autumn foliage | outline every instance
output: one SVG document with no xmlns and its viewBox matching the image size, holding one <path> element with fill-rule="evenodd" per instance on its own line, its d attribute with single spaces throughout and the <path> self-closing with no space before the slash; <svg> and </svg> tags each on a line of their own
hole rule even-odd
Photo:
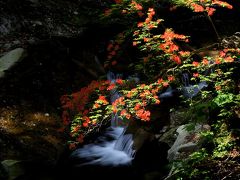
<svg viewBox="0 0 240 180">
<path fill-rule="evenodd" d="M 112 4 L 110 4 L 100 16 L 102 20 L 109 20 L 116 17 L 126 17 L 132 23 L 127 23 L 125 30 L 117 34 L 106 46 L 106 57 L 104 65 L 107 71 L 121 64 L 121 53 L 128 48 L 138 49 L 138 57 L 131 66 L 135 72 L 144 74 L 146 78 L 138 84 L 131 79 L 126 80 L 118 78 L 112 81 L 106 80 L 93 81 L 86 87 L 84 87 L 77 92 L 70 95 L 64 95 L 61 99 L 63 110 L 63 118 L 64 124 L 69 131 L 71 138 L 70 148 L 74 148 L 78 143 L 82 143 L 85 136 L 97 129 L 103 124 L 109 122 L 112 116 L 117 115 L 122 119 L 123 124 L 127 124 L 131 120 L 137 120 L 146 122 L 151 120 L 151 111 L 148 107 L 152 105 L 156 105 L 160 104 L 159 93 L 164 92 L 169 86 L 174 85 L 182 86 L 181 81 L 181 75 L 183 71 L 189 72 L 194 81 L 198 82 L 202 79 L 210 83 L 217 82 L 213 85 L 216 91 L 220 91 L 223 85 L 218 80 L 211 77 L 210 79 L 204 79 L 206 72 L 210 69 L 219 69 L 220 64 L 233 63 L 239 58 L 240 50 L 237 48 L 226 48 L 218 49 L 219 55 L 215 57 L 203 57 L 200 59 L 194 59 L 192 50 L 183 48 L 182 44 L 186 44 L 190 42 L 190 37 L 176 32 L 170 27 L 165 27 L 164 20 L 159 17 L 158 9 L 154 6 L 154 2 L 138 1 L 115 0 Z M 198 0 L 180 1 L 171 1 L 171 7 L 177 8 L 181 6 L 189 8 L 196 13 L 202 13 L 206 16 L 213 16 L 218 7 L 233 8 L 231 5 L 224 1 L 212 0 Z M 110 101 L 111 94 L 115 91 L 122 95 L 113 102 Z M 169 8 L 170 13 L 174 8 Z"/>
</svg>

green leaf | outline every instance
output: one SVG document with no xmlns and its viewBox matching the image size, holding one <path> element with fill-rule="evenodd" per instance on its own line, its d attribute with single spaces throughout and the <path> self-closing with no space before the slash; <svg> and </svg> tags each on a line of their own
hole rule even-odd
<svg viewBox="0 0 240 180">
<path fill-rule="evenodd" d="M 220 107 L 222 107 L 235 101 L 234 100 L 235 95 L 231 93 L 227 93 L 229 94 L 219 94 L 214 100 L 215 103 Z"/>
</svg>

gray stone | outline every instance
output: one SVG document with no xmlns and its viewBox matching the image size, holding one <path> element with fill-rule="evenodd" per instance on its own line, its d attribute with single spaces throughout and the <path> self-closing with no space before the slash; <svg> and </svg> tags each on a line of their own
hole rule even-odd
<svg viewBox="0 0 240 180">
<path fill-rule="evenodd" d="M 191 119 L 192 114 L 190 113 L 189 109 L 187 109 L 183 108 L 183 109 L 174 110 L 170 112 L 170 127 L 172 128 L 176 128 L 175 131 L 177 128 L 178 127 L 183 124 L 185 124 L 190 121 L 188 120 Z"/>
<path fill-rule="evenodd" d="M 177 138 L 172 146 L 168 151 L 168 160 L 171 161 L 178 159 L 180 158 L 178 157 L 182 157 L 181 154 L 188 154 L 193 152 L 200 148 L 201 144 L 200 137 L 199 133 L 205 130 L 209 130 L 210 128 L 210 126 L 208 125 L 196 124 L 194 128 L 191 130 L 187 130 L 189 124 L 187 124 L 179 127 L 176 132 L 178 133 L 178 134 Z"/>
<path fill-rule="evenodd" d="M 3 35 L 7 34 L 11 31 L 12 27 L 12 21 L 8 18 L 1 18 L 0 20 L 1 24 L 0 27 L 0 31 L 1 35 Z"/>
<path fill-rule="evenodd" d="M 6 170 L 0 162 L 0 179 L 7 179 L 8 178 L 8 174 L 7 174 Z"/>
<path fill-rule="evenodd" d="M 189 156 L 192 153 L 200 149 L 203 141 L 201 140 L 203 140 L 200 135 L 200 132 L 210 130 L 210 126 L 206 124 L 197 124 L 193 126 L 194 127 L 190 129 L 192 130 L 188 130 L 189 126 L 192 126 L 192 124 L 186 124 L 178 127 L 176 133 L 177 131 L 178 135 L 174 143 L 170 149 L 168 151 L 168 159 L 170 162 L 176 160 L 183 160 Z M 170 180 L 174 179 L 175 169 L 174 165 L 173 165 L 168 175 L 164 180 Z"/>
<path fill-rule="evenodd" d="M 1 164 L 4 168 L 7 173 L 8 177 L 7 179 L 9 180 L 13 180 L 25 174 L 25 169 L 24 169 L 22 161 L 16 160 L 5 160 L 1 162 Z"/>
<path fill-rule="evenodd" d="M 26 54 L 26 51 L 22 48 L 17 48 L 9 52 L 2 57 L 0 59 L 0 78 L 2 78 L 3 77 L 5 73 L 4 71 L 8 70 L 12 67 L 18 62 L 24 58 Z"/>
</svg>

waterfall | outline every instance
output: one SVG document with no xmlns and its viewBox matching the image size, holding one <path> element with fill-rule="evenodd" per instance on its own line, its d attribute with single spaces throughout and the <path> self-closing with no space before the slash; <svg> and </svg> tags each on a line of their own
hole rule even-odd
<svg viewBox="0 0 240 180">
<path fill-rule="evenodd" d="M 134 157 L 135 153 L 135 152 L 132 148 L 133 144 L 133 140 L 131 139 L 133 139 L 132 134 L 125 134 L 123 132 L 117 140 L 115 144 L 114 149 L 119 150 L 125 152 L 128 156 L 133 157 Z"/>
<path fill-rule="evenodd" d="M 208 86 L 206 82 L 204 81 L 194 85 L 190 84 L 189 75 L 188 73 L 183 73 L 182 80 L 184 87 L 182 88 L 181 89 L 183 96 L 187 98 L 192 98 L 198 94 L 202 89 Z"/>
<path fill-rule="evenodd" d="M 125 134 L 125 128 L 127 127 L 122 127 L 118 126 L 120 119 L 116 114 L 113 114 L 111 120 L 111 127 L 107 128 L 105 132 L 102 136 L 98 137 L 95 143 L 88 144 L 74 151 L 71 156 L 73 158 L 82 159 L 84 163 L 82 163 L 77 166 L 92 165 L 109 166 L 113 166 L 130 165 L 135 153 L 132 148 L 133 142 L 131 134 Z M 121 95 L 114 89 L 110 91 L 110 101 L 113 102 Z M 107 75 L 108 80 L 110 80 L 114 84 L 116 79 L 122 77 L 119 75 L 115 76 L 111 71 Z"/>
<path fill-rule="evenodd" d="M 182 81 L 184 86 L 186 87 L 190 85 L 189 81 L 189 77 L 188 73 L 183 73 L 182 76 Z"/>
<path fill-rule="evenodd" d="M 203 88 L 208 87 L 208 84 L 204 81 L 197 84 L 191 84 L 190 82 L 190 78 L 188 73 L 183 73 L 182 76 L 182 81 L 183 87 L 177 88 L 178 89 L 173 89 L 171 86 L 167 88 L 165 92 L 162 92 L 158 94 L 158 98 L 159 97 L 161 101 L 168 100 L 171 98 L 178 96 L 181 94 L 186 98 L 188 98 L 190 99 L 197 95 Z"/>
</svg>

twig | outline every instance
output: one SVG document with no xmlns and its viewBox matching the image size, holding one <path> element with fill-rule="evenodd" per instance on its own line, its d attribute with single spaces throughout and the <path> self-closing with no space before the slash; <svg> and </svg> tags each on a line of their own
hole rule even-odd
<svg viewBox="0 0 240 180">
<path fill-rule="evenodd" d="M 228 177 L 234 173 L 232 172 L 230 172 L 230 173 L 221 179 L 222 180 L 226 179 Z"/>
<path fill-rule="evenodd" d="M 95 54 L 94 59 L 98 66 L 100 71 L 102 72 L 100 73 L 106 74 L 104 67 L 102 65 L 99 60 L 97 56 Z"/>
<path fill-rule="evenodd" d="M 219 43 L 221 39 L 214 24 L 210 16 L 206 13 L 205 14 L 211 25 L 214 31 L 217 38 L 217 40 Z"/>
<path fill-rule="evenodd" d="M 216 46 L 217 45 L 219 45 L 219 43 L 213 43 L 213 44 L 200 48 L 195 50 L 191 52 L 190 57 L 189 55 L 188 60 L 190 58 L 195 54 L 196 54 L 205 50 L 207 50 Z"/>
</svg>

